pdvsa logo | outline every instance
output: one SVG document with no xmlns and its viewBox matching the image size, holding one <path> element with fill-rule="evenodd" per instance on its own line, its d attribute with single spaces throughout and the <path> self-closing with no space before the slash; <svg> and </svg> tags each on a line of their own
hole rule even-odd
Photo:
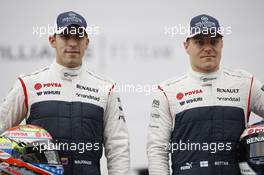
<svg viewBox="0 0 264 175">
<path fill-rule="evenodd" d="M 55 88 L 53 87 L 58 88 L 62 87 L 63 86 L 59 83 L 55 83 L 57 82 L 53 83 L 46 83 L 40 84 L 42 83 L 36 83 L 34 86 L 35 90 L 40 90 L 42 88 Z"/>
<path fill-rule="evenodd" d="M 37 90 L 40 90 L 42 88 L 42 84 L 40 83 L 36 83 L 34 87 L 36 91 Z"/>
<path fill-rule="evenodd" d="M 182 100 L 184 96 L 189 96 L 203 93 L 202 89 L 196 89 L 198 90 L 194 90 L 188 91 L 183 93 L 181 92 L 176 95 L 176 99 L 178 100 Z"/>
<path fill-rule="evenodd" d="M 180 100 L 184 97 L 184 94 L 182 93 L 178 93 L 176 96 L 177 99 Z"/>
<path fill-rule="evenodd" d="M 249 136 L 251 134 L 257 133 L 264 132 L 264 128 L 262 127 L 257 127 L 255 128 L 249 129 L 248 132 Z"/>
</svg>

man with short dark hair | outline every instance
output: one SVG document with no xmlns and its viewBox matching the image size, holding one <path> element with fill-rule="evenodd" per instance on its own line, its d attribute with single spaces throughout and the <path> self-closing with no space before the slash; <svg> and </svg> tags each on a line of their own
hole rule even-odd
<svg viewBox="0 0 264 175">
<path fill-rule="evenodd" d="M 232 70 L 220 67 L 221 56 L 223 45 L 223 37 L 218 20 L 208 15 L 202 14 L 191 19 L 190 26 L 190 33 L 184 43 L 185 49 L 190 58 L 191 69 L 188 73 L 181 77 L 168 80 L 159 85 L 159 89 L 155 94 L 152 106 L 151 119 L 149 127 L 147 149 L 150 175 L 170 175 L 169 160 L 169 153 L 171 153 L 172 171 L 172 175 L 220 175 L 224 174 L 233 175 L 240 174 L 237 159 L 237 143 L 241 135 L 248 123 L 251 110 L 264 118 L 264 92 L 261 83 L 250 74 L 242 70 Z"/>
<path fill-rule="evenodd" d="M 13 88 L 5 100 L 0 107 L 0 133 L 9 128 L 19 124 L 25 117 L 28 124 L 38 125 L 44 128 L 57 140 L 56 147 L 60 150 L 59 153 L 66 175 L 74 174 L 83 175 L 100 175 L 100 160 L 104 145 L 109 175 L 127 175 L 130 167 L 129 146 L 129 142 L 128 133 L 122 108 L 119 96 L 115 89 L 115 83 L 105 79 L 90 71 L 84 63 L 83 58 L 85 52 L 88 47 L 89 41 L 88 36 L 85 30 L 87 26 L 86 20 L 76 12 L 70 11 L 59 14 L 56 21 L 56 30 L 55 34 L 49 37 L 49 42 L 56 52 L 56 59 L 50 66 L 31 74 L 19 77 Z"/>
</svg>

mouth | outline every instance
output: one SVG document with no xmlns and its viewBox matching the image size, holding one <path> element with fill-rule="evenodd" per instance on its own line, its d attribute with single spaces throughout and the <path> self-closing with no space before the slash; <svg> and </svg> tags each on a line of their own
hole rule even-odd
<svg viewBox="0 0 264 175">
<path fill-rule="evenodd" d="M 204 56 L 199 57 L 201 58 L 215 58 L 217 56 L 211 55 L 208 55 Z"/>
<path fill-rule="evenodd" d="M 80 54 L 80 51 L 76 50 L 66 50 L 65 53 L 74 54 Z"/>
</svg>

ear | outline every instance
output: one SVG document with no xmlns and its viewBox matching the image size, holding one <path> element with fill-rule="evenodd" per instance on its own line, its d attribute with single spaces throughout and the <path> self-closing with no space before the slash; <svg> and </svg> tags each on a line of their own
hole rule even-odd
<svg viewBox="0 0 264 175">
<path fill-rule="evenodd" d="M 186 51 L 188 53 L 189 42 L 187 41 L 186 40 L 183 44 Z"/>
<path fill-rule="evenodd" d="M 49 41 L 51 46 L 54 48 L 56 47 L 56 35 L 51 35 L 53 36 L 49 36 Z"/>
<path fill-rule="evenodd" d="M 87 37 L 86 41 L 85 45 L 86 43 L 86 50 L 88 48 L 89 42 L 89 38 Z"/>
</svg>

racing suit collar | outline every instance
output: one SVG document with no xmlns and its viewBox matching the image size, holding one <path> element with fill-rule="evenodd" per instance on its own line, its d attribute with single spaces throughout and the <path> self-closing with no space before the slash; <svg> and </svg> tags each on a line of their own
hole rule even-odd
<svg viewBox="0 0 264 175">
<path fill-rule="evenodd" d="M 193 79 L 202 83 L 214 82 L 219 79 L 219 78 L 221 74 L 221 69 L 220 67 L 217 71 L 210 73 L 203 73 L 194 71 L 191 67 L 189 73 L 190 75 Z"/>
<path fill-rule="evenodd" d="M 52 67 L 53 70 L 63 79 L 67 80 L 71 80 L 79 77 L 82 71 L 82 65 L 78 67 L 74 68 L 68 68 L 59 64 L 55 61 L 54 61 L 51 67 Z"/>
</svg>

